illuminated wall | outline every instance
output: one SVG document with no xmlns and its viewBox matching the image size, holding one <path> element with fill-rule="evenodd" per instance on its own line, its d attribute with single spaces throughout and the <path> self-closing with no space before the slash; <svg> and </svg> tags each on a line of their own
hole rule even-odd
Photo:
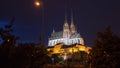
<svg viewBox="0 0 120 68">
<path fill-rule="evenodd" d="M 66 53 L 70 53 L 82 51 L 86 52 L 88 55 L 89 53 L 92 48 L 90 47 L 78 44 L 74 45 L 66 46 L 62 44 L 58 44 L 54 46 L 53 45 L 51 49 L 51 47 L 49 48 L 48 46 L 47 50 L 50 51 L 52 51 L 51 55 L 52 54 L 56 54 L 61 53 L 59 54 Z"/>
<path fill-rule="evenodd" d="M 58 43 L 63 43 L 64 45 L 68 45 L 77 44 L 75 43 L 80 44 L 84 45 L 83 39 L 81 38 L 71 38 L 73 39 L 67 38 L 62 38 L 58 39 L 50 40 L 49 39 L 48 46 L 53 46 L 57 44 Z"/>
</svg>

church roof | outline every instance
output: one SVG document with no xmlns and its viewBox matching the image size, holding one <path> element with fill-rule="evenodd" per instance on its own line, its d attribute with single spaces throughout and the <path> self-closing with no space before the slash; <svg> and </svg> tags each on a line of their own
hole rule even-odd
<svg viewBox="0 0 120 68">
<path fill-rule="evenodd" d="M 63 38 L 63 32 L 62 31 L 58 32 L 52 33 L 50 39 L 49 37 L 50 40 L 55 39 Z"/>
<path fill-rule="evenodd" d="M 50 38 L 48 39 L 51 40 L 63 38 L 63 31 L 58 32 L 52 33 Z M 70 36 L 70 38 L 81 38 L 81 35 L 78 33 L 75 34 Z"/>
</svg>

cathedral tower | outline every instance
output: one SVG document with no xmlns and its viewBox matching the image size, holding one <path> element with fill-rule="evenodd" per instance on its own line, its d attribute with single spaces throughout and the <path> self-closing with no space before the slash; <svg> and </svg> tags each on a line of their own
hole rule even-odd
<svg viewBox="0 0 120 68">
<path fill-rule="evenodd" d="M 76 29 L 74 24 L 72 11 L 71 9 L 71 23 L 70 28 L 71 34 L 76 34 Z"/>
<path fill-rule="evenodd" d="M 67 21 L 67 17 L 65 13 L 65 21 L 63 27 L 63 38 L 67 38 L 71 36 L 70 35 L 69 25 Z"/>
</svg>

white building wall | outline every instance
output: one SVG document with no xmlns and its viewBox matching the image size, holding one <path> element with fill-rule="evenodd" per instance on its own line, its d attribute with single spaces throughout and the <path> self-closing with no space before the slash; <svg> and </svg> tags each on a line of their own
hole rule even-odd
<svg viewBox="0 0 120 68">
<path fill-rule="evenodd" d="M 61 38 L 59 39 L 49 40 L 48 45 L 49 46 L 53 46 L 57 44 L 58 43 L 62 43 L 66 45 L 71 45 L 76 43 L 84 45 L 84 41 L 83 38 L 71 38 L 73 39 L 67 38 Z"/>
</svg>

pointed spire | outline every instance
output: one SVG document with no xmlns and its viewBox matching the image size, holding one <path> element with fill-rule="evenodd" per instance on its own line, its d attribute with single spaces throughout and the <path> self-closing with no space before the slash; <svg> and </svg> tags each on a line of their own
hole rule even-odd
<svg viewBox="0 0 120 68">
<path fill-rule="evenodd" d="M 71 26 L 70 24 L 71 33 L 74 34 L 76 33 L 76 28 L 74 24 L 73 17 L 73 13 L 71 8 Z"/>
<path fill-rule="evenodd" d="M 67 19 L 67 13 L 65 11 L 65 21 L 63 27 L 64 29 L 64 27 L 68 27 L 69 29 L 69 25 Z"/>
<path fill-rule="evenodd" d="M 53 33 L 55 33 L 54 27 L 53 29 Z"/>
<path fill-rule="evenodd" d="M 67 19 L 67 0 L 65 0 L 65 22 L 63 23 L 67 23 L 68 22 Z"/>
<path fill-rule="evenodd" d="M 73 19 L 73 16 L 72 7 L 71 10 L 71 23 L 70 27 L 72 28 L 76 28 L 75 27 Z"/>
<path fill-rule="evenodd" d="M 71 23 L 74 23 L 73 19 L 73 15 L 72 8 L 71 9 Z"/>
<path fill-rule="evenodd" d="M 65 23 L 67 23 L 67 14 L 65 10 Z"/>
</svg>

